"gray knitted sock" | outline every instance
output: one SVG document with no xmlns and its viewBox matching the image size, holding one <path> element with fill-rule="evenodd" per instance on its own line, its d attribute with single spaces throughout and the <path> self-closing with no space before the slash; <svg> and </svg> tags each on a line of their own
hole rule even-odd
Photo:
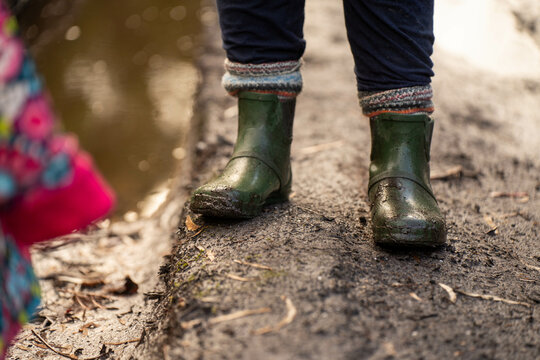
<svg viewBox="0 0 540 360">
<path fill-rule="evenodd" d="M 379 115 L 383 113 L 416 114 L 431 114 L 434 110 L 434 106 L 432 100 L 433 93 L 431 85 L 408 87 L 390 90 L 382 91 L 358 92 L 359 101 L 364 115 L 371 117 Z"/>
<path fill-rule="evenodd" d="M 222 83 L 225 89 L 233 96 L 242 91 L 251 91 L 255 92 L 276 94 L 281 98 L 287 98 L 296 97 L 300 92 L 302 88 L 302 77 L 300 72 L 301 60 L 258 64 L 243 64 L 225 60 L 225 66 L 226 72 L 222 79 Z"/>
</svg>

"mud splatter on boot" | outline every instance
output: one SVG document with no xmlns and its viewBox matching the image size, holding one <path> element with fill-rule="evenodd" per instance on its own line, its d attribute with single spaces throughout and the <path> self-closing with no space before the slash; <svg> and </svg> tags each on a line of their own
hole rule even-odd
<svg viewBox="0 0 540 360">
<path fill-rule="evenodd" d="M 433 120 L 426 115 L 381 114 L 370 119 L 372 139 L 372 146 L 368 194 L 371 205 L 372 228 L 374 240 L 378 245 L 399 246 L 438 246 L 446 241 L 445 219 L 440 210 L 431 188 L 429 177 L 429 156 L 431 139 L 433 128 Z"/>
<path fill-rule="evenodd" d="M 250 218 L 260 214 L 263 206 L 272 203 L 287 201 L 290 191 L 292 180 L 290 161 L 290 147 L 292 140 L 292 128 L 295 104 L 295 98 L 280 101 L 276 94 L 264 94 L 253 92 L 242 92 L 238 94 L 239 104 L 238 135 L 233 154 L 223 172 L 215 179 L 195 190 L 192 196 L 190 207 L 192 211 L 205 215 L 232 218 Z"/>
</svg>

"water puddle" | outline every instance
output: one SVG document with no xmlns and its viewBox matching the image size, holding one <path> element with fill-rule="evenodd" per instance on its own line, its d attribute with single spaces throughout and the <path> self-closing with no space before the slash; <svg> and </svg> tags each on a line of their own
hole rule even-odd
<svg viewBox="0 0 540 360">
<path fill-rule="evenodd" d="M 20 12 L 22 35 L 30 45 L 39 69 L 43 75 L 64 128 L 77 134 L 83 147 L 93 155 L 98 166 L 118 194 L 117 216 L 127 213 L 132 217 L 137 213 L 150 213 L 154 205 L 142 200 L 154 193 L 154 199 L 162 199 L 168 190 L 167 183 L 177 164 L 185 155 L 181 140 L 192 114 L 193 98 L 198 83 L 198 74 L 193 59 L 204 14 L 199 0 L 114 0 L 48 0 L 33 0 L 24 5 Z"/>
</svg>

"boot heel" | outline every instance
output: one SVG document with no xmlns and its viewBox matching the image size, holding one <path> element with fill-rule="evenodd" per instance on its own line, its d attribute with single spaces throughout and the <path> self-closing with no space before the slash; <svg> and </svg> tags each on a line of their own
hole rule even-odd
<svg viewBox="0 0 540 360">
<path fill-rule="evenodd" d="M 275 204 L 277 203 L 288 202 L 291 191 L 292 185 L 292 174 L 289 176 L 289 180 L 287 184 L 277 191 L 271 194 L 267 199 L 265 203 L 265 205 Z"/>
</svg>

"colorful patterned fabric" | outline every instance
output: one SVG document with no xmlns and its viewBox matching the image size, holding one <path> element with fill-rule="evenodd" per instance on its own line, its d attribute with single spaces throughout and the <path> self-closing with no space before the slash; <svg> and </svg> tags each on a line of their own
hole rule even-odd
<svg viewBox="0 0 540 360">
<path fill-rule="evenodd" d="M 243 64 L 226 60 L 225 65 L 226 72 L 222 80 L 223 87 L 233 96 L 240 91 L 247 91 L 276 94 L 281 98 L 287 98 L 296 97 L 300 92 L 302 88 L 302 77 L 300 71 L 301 61 L 289 61 L 259 64 Z"/>
<path fill-rule="evenodd" d="M 14 18 L 10 16 L 3 4 L 0 13 L 0 205 L 5 205 L 37 184 L 50 187 L 55 187 L 69 181 L 73 171 L 68 160 L 70 156 L 65 150 L 55 144 L 58 140 L 53 138 L 53 116 L 47 101 L 43 98 L 41 83 L 37 77 L 33 63 L 27 55 L 21 42 L 16 36 L 17 26 Z"/>
<path fill-rule="evenodd" d="M 358 96 L 364 115 L 371 117 L 386 113 L 413 114 L 424 114 L 428 115 L 434 112 L 434 106 L 432 101 L 433 93 L 432 89 L 430 85 L 420 86 L 408 87 L 385 91 L 359 92 Z"/>
<path fill-rule="evenodd" d="M 39 285 L 32 269 L 31 263 L 19 250 L 12 238 L 0 234 L 0 271 L 2 275 L 0 282 L 0 357 L 1 359 L 10 339 L 12 339 L 23 324 L 28 321 L 29 317 L 33 314 L 39 304 L 39 300 L 40 292 Z"/>
<path fill-rule="evenodd" d="M 55 121 L 51 108 L 42 91 L 42 86 L 33 63 L 17 35 L 17 24 L 2 1 L 0 0 L 0 230 L 0 349 L 0 359 L 4 358 L 4 352 L 21 325 L 27 321 L 39 303 L 39 287 L 32 271 L 28 249 L 31 244 L 65 234 L 84 227 L 106 214 L 115 201 L 112 192 L 95 170 L 90 157 L 80 150 L 75 137 L 58 134 L 54 131 Z"/>
</svg>

